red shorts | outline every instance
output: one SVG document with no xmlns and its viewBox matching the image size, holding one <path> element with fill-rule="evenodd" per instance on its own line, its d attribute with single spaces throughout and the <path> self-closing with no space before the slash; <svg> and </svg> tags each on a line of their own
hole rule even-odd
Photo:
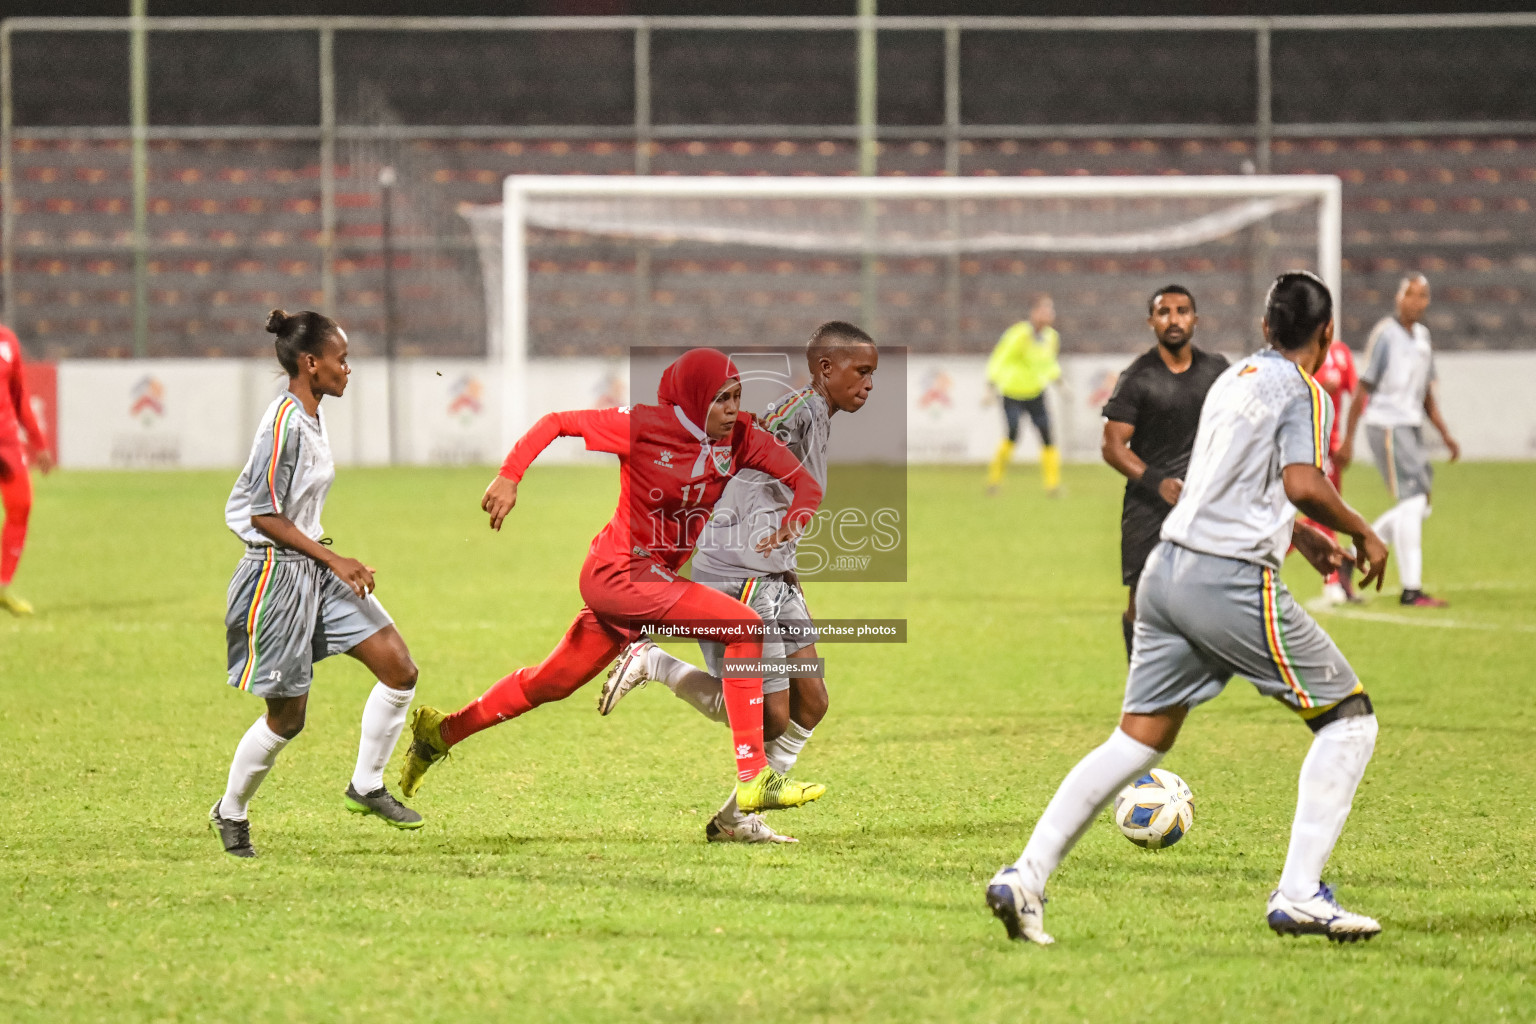
<svg viewBox="0 0 1536 1024">
<path fill-rule="evenodd" d="M 633 638 L 639 625 L 661 621 L 693 584 L 653 558 L 632 555 L 616 562 L 594 549 L 584 562 L 579 581 L 580 592 L 587 607 L 606 625 Z"/>
</svg>

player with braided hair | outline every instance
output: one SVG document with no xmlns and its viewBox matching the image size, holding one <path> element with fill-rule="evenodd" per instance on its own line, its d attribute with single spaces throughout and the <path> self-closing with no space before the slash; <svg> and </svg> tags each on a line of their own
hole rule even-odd
<svg viewBox="0 0 1536 1024">
<path fill-rule="evenodd" d="M 1054 940 L 1043 930 L 1044 889 L 1050 875 L 1116 793 L 1155 766 L 1173 745 L 1189 710 L 1219 695 L 1232 675 L 1240 674 L 1298 714 L 1314 734 L 1301 769 L 1296 812 L 1283 873 L 1267 904 L 1266 922 L 1278 934 L 1321 934 L 1336 942 L 1368 939 L 1381 931 L 1375 919 L 1344 909 L 1321 878 L 1374 748 L 1378 725 L 1365 688 L 1332 640 L 1292 597 L 1278 576 L 1290 542 L 1324 575 L 1342 564 L 1342 552 L 1330 536 L 1296 521 L 1297 511 L 1353 538 L 1365 575 L 1360 586 L 1382 583 L 1387 549 L 1368 523 L 1342 500 L 1324 472 L 1333 405 L 1313 377 L 1333 342 L 1333 298 L 1321 280 L 1306 271 L 1277 277 L 1267 297 L 1263 328 L 1268 347 L 1230 366 L 1211 387 L 1205 402 L 1183 488 L 1146 563 L 1138 589 L 1134 644 L 1119 727 L 1068 774 L 1038 821 L 1018 862 L 1000 869 L 987 887 L 986 902 L 1013 938 L 1048 944 Z"/>
</svg>

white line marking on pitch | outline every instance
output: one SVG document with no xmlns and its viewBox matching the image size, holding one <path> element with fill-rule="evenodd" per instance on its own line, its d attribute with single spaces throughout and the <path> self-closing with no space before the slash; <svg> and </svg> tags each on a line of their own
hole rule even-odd
<svg viewBox="0 0 1536 1024">
<path fill-rule="evenodd" d="M 1316 614 L 1327 614 L 1349 619 L 1397 624 L 1419 627 L 1426 627 L 1494 631 L 1511 631 L 1536 633 L 1536 626 L 1515 623 L 1499 624 L 1448 619 L 1422 618 L 1414 616 L 1352 610 L 1331 605 L 1321 598 L 1316 598 L 1306 603 L 1305 607 Z"/>
<path fill-rule="evenodd" d="M 1450 593 L 1461 591 L 1484 590 L 1517 590 L 1530 588 L 1531 583 L 1522 581 L 1474 581 L 1443 587 L 1444 591 Z"/>
</svg>

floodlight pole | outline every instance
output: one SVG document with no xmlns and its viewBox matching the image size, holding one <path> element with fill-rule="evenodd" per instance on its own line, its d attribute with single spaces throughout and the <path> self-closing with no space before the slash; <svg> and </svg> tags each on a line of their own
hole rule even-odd
<svg viewBox="0 0 1536 1024">
<path fill-rule="evenodd" d="M 1254 118 L 1254 157 L 1251 166 L 1256 174 L 1270 174 L 1273 136 L 1272 99 L 1272 39 L 1269 19 L 1262 19 L 1255 33 L 1256 106 Z M 1247 229 L 1249 267 L 1242 308 L 1249 311 L 1266 292 L 1272 271 L 1271 258 L 1270 232 L 1265 222 L 1261 221 Z M 1251 350 L 1264 346 L 1256 324 L 1248 320 L 1243 322 L 1246 347 Z"/>
<path fill-rule="evenodd" d="M 635 147 L 634 173 L 638 176 L 649 175 L 651 167 L 651 38 L 649 24 L 642 23 L 636 30 L 634 39 Z M 641 346 L 649 345 L 649 308 L 653 287 L 651 245 L 642 239 L 635 241 L 635 267 L 633 283 L 634 335 L 632 343 Z"/>
<path fill-rule="evenodd" d="M 147 0 L 131 0 L 130 75 L 132 146 L 131 150 L 134 230 L 133 234 L 134 262 L 133 345 L 135 357 L 144 357 L 147 352 L 148 319 L 147 300 L 147 130 L 148 126 L 147 67 Z"/>
<path fill-rule="evenodd" d="M 858 103 L 860 175 L 870 176 L 877 173 L 877 90 L 878 86 L 876 0 L 859 0 L 858 69 Z"/>
<path fill-rule="evenodd" d="M 12 37 L 9 23 L 0 22 L 0 248 L 0 265 L 3 269 L 3 305 L 0 309 L 0 322 L 15 325 L 16 306 L 14 296 L 14 234 L 15 216 L 13 152 L 13 110 L 11 53 Z"/>
<path fill-rule="evenodd" d="M 321 219 L 320 248 L 320 269 L 322 308 L 327 315 L 335 315 L 336 290 L 335 263 L 336 208 L 335 199 L 335 168 L 336 116 L 334 62 L 334 30 L 328 25 L 319 30 L 319 75 L 321 128 L 320 147 Z"/>
<path fill-rule="evenodd" d="M 1258 174 L 1271 174 L 1271 156 L 1273 133 L 1272 64 L 1272 39 L 1269 19 L 1265 19 L 1255 34 L 1256 49 L 1255 54 L 1257 101 L 1255 115 L 1255 166 Z"/>
<path fill-rule="evenodd" d="M 878 85 L 876 0 L 859 0 L 858 72 L 859 168 L 860 175 L 873 177 L 877 172 L 878 143 L 877 134 L 877 91 Z M 862 293 L 861 312 L 863 329 L 872 333 L 877 333 L 876 315 L 878 303 L 877 258 L 873 245 L 877 230 L 877 210 L 873 200 L 866 200 L 863 206 L 863 230 L 866 246 L 862 259 Z"/>
<path fill-rule="evenodd" d="M 960 150 L 961 97 L 960 92 L 960 28 L 958 22 L 952 20 L 945 23 L 944 45 L 945 155 L 945 174 L 957 177 L 961 172 Z M 954 200 L 946 202 L 947 225 L 951 238 L 957 242 L 956 250 L 946 258 L 945 317 L 944 348 L 948 351 L 961 351 L 961 263 L 958 241 L 960 236 L 959 207 Z"/>
<path fill-rule="evenodd" d="M 383 331 L 384 349 L 387 363 L 389 464 L 393 465 L 399 461 L 397 360 L 395 305 L 393 223 L 392 212 L 394 187 L 398 178 L 394 166 L 384 166 L 378 175 L 381 188 L 381 232 Z"/>
</svg>

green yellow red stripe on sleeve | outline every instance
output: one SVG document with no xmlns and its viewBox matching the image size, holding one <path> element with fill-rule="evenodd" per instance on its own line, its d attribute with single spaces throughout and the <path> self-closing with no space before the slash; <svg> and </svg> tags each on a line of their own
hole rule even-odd
<svg viewBox="0 0 1536 1024">
<path fill-rule="evenodd" d="M 771 430 L 781 423 L 791 415 L 807 401 L 814 389 L 807 387 L 798 392 L 794 398 L 765 418 L 764 423 L 765 428 Z"/>
<path fill-rule="evenodd" d="M 1328 426 L 1326 422 L 1327 408 L 1323 391 L 1311 375 L 1298 365 L 1297 369 L 1309 390 L 1311 405 L 1311 418 L 1314 446 L 1314 464 L 1318 469 L 1323 469 L 1327 451 Z"/>
<path fill-rule="evenodd" d="M 276 412 L 273 423 L 274 445 L 267 469 L 266 477 L 273 508 L 280 514 L 282 507 L 275 490 L 276 472 L 297 405 L 293 399 L 285 399 Z"/>
</svg>

